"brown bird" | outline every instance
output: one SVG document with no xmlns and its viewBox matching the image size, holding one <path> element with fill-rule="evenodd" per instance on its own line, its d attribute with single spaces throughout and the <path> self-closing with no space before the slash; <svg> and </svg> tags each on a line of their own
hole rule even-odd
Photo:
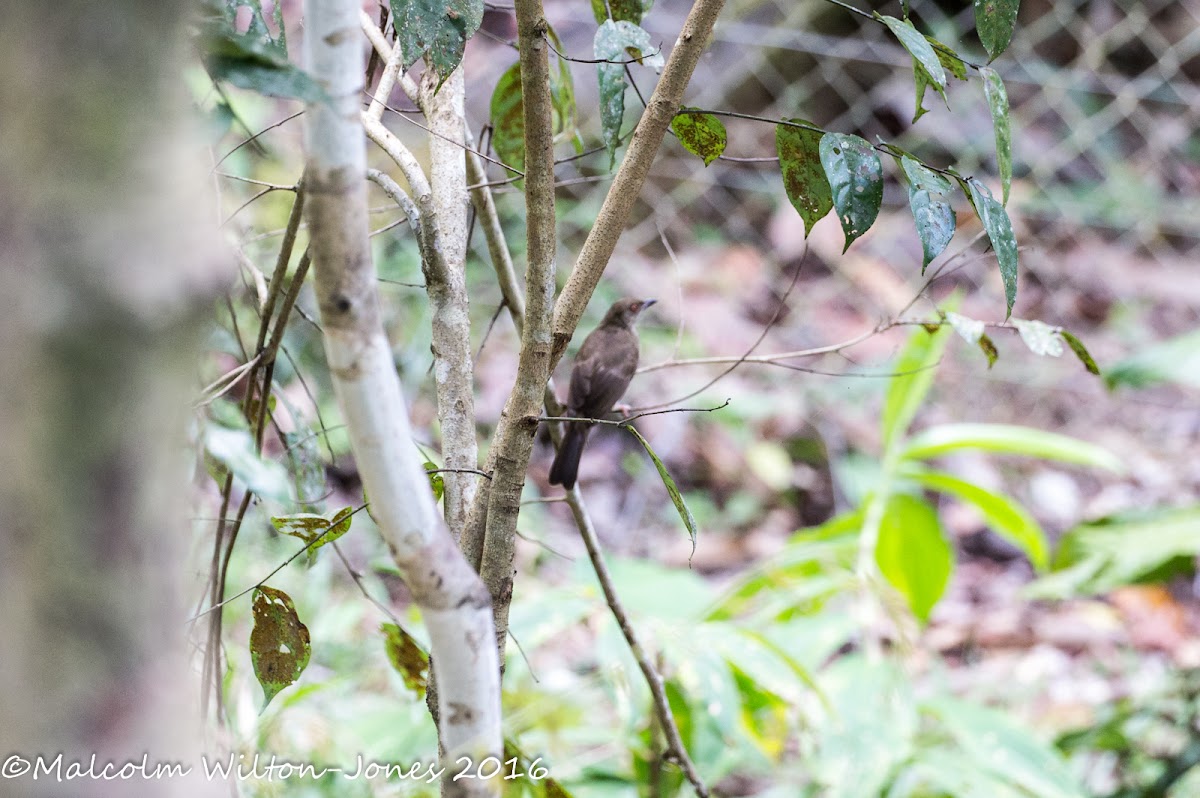
<svg viewBox="0 0 1200 798">
<path fill-rule="evenodd" d="M 607 415 L 626 390 L 637 368 L 639 356 L 638 338 L 633 326 L 640 313 L 655 303 L 654 299 L 626 299 L 614 302 L 597 328 L 586 337 L 576 357 L 571 373 L 568 394 L 567 415 L 572 417 L 598 419 Z M 560 484 L 569 491 L 575 484 L 580 460 L 591 426 L 588 422 L 569 422 L 557 454 L 549 473 L 550 484 Z"/>
</svg>

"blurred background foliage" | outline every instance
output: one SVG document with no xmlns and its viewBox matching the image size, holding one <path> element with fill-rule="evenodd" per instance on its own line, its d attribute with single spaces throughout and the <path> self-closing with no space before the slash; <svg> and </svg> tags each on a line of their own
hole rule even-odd
<svg viewBox="0 0 1200 798">
<path fill-rule="evenodd" d="M 1105 373 L 1099 381 L 1073 360 L 1034 356 L 1012 330 L 995 329 L 996 365 L 947 329 L 895 328 L 840 352 L 778 366 L 747 363 L 704 389 L 727 365 L 666 366 L 637 376 L 626 401 L 645 407 L 702 390 L 685 404 L 723 410 L 650 416 L 637 423 L 677 482 L 701 530 L 695 554 L 650 460 L 623 430 L 595 429 L 580 479 L 626 604 L 659 660 L 691 756 L 720 795 L 950 798 L 1195 796 L 1200 786 L 1200 722 L 1196 710 L 1200 617 L 1195 568 L 1200 546 L 1200 411 L 1197 403 L 1200 223 L 1200 0 L 1025 0 L 1010 49 L 993 64 L 1006 84 L 1012 110 L 1014 177 L 1009 208 L 1021 248 L 1021 289 L 1013 315 L 1066 327 L 1084 340 Z M 946 256 L 958 263 L 921 295 L 921 249 L 897 172 L 886 165 L 883 210 L 875 227 L 845 254 L 836 219 L 819 221 L 809 237 L 783 192 L 776 162 L 704 162 L 668 140 L 593 304 L 587 329 L 614 298 L 631 294 L 660 300 L 642 328 L 642 363 L 746 353 L 767 327 L 756 354 L 845 342 L 914 304 L 910 317 L 935 320 L 939 308 L 1000 322 L 1005 293 L 974 216 L 959 194 L 959 232 Z M 565 506 L 547 502 L 548 444 L 535 451 L 523 510 L 505 696 L 506 735 L 526 764 L 538 756 L 554 780 L 511 779 L 508 795 L 690 795 L 663 751 L 644 684 L 607 610 Z M 422 627 L 366 513 L 356 514 L 349 535 L 280 571 L 268 584 L 288 592 L 312 637 L 312 663 L 263 711 L 246 646 L 252 620 L 249 596 L 226 607 L 228 736 L 234 749 L 355 770 L 359 761 L 432 763 L 437 743 L 423 700 L 390 665 L 380 624 L 397 622 L 421 642 Z M 914 125 L 911 60 L 885 27 L 826 2 L 732 0 L 684 101 L 690 106 L 774 118 L 803 117 L 829 129 L 892 142 L 928 161 L 997 185 L 991 118 L 977 77 L 952 85 Z M 198 412 L 196 563 L 203 582 L 225 470 L 257 492 L 229 565 L 229 593 L 257 583 L 301 546 L 272 528 L 270 517 L 360 506 L 363 497 L 327 377 L 311 294 L 305 288 L 284 337 L 264 458 L 256 457 L 233 391 Z M 300 176 L 299 125 L 283 121 L 215 168 L 225 228 L 243 252 L 242 282 L 214 312 L 208 380 L 242 363 L 257 328 L 257 280 L 271 271 L 292 198 L 233 177 L 291 186 Z M 374 192 L 375 254 L 388 329 L 430 462 L 438 463 L 428 312 L 416 243 L 394 206 Z M 518 343 L 477 230 L 468 263 L 481 441 L 484 448 L 511 384 Z M 187 79 L 211 122 L 214 159 L 300 108 L 225 85 L 218 94 L 199 67 Z M 465 55 L 469 124 L 483 143 L 496 82 L 515 60 L 512 10 L 492 3 Z M 559 165 L 560 273 L 565 276 L 598 208 L 610 174 L 604 151 Z M 362 780 L 331 774 L 317 781 L 251 779 L 240 785 L 250 795 L 435 795 L 420 779 Z M 912 2 L 915 26 L 982 63 L 970 2 Z M 565 52 L 590 59 L 597 22 L 584 0 L 547 0 L 547 14 Z M 568 63 L 583 147 L 599 146 L 596 65 Z M 773 125 L 727 118 L 728 156 L 759 159 L 775 154 Z M 653 42 L 673 42 L 688 3 L 658 0 L 641 22 Z M 515 261 L 523 263 L 523 204 L 518 185 L 495 188 Z M 386 121 L 423 158 L 425 131 L 394 113 Z M 299 41 L 299 7 L 282 4 L 290 41 Z M 633 65 L 632 81 L 648 97 L 654 72 Z M 634 90 L 626 93 L 626 131 L 641 108 Z M 578 151 L 565 136 L 558 154 Z"/>
</svg>

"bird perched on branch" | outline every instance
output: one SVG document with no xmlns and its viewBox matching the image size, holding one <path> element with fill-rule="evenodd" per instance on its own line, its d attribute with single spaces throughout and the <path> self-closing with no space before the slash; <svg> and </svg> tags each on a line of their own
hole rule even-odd
<svg viewBox="0 0 1200 798">
<path fill-rule="evenodd" d="M 597 328 L 586 337 L 576 357 L 571 373 L 568 394 L 567 415 L 578 418 L 599 419 L 609 413 L 626 390 L 637 368 L 639 356 L 638 337 L 633 327 L 640 313 L 655 303 L 654 299 L 626 299 L 614 302 Z M 586 421 L 569 422 L 549 475 L 550 484 L 560 484 L 569 491 L 575 484 L 580 460 L 591 425 Z"/>
</svg>

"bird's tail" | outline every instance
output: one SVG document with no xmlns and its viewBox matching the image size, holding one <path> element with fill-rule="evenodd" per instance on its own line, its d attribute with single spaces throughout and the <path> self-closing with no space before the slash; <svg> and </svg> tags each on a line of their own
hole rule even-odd
<svg viewBox="0 0 1200 798">
<path fill-rule="evenodd" d="M 567 423 L 567 428 L 549 473 L 549 481 L 551 485 L 558 484 L 569 490 L 573 487 L 576 481 L 579 465 L 590 427 L 578 422 Z"/>
</svg>

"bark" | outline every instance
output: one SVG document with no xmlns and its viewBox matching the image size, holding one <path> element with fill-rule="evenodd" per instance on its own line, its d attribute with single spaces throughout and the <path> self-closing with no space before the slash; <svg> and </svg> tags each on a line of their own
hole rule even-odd
<svg viewBox="0 0 1200 798">
<path fill-rule="evenodd" d="M 550 325 L 555 285 L 556 244 L 554 195 L 552 106 L 549 83 L 548 45 L 545 38 L 547 26 L 540 0 L 517 0 L 516 7 L 524 106 L 526 161 L 525 181 L 527 225 L 526 303 L 517 377 L 499 423 L 486 469 L 493 477 L 477 494 L 463 544 L 469 560 L 479 566 L 480 573 L 493 598 L 499 650 L 503 652 L 512 587 L 515 531 L 521 493 L 538 423 L 543 394 L 550 372 Z"/>
<path fill-rule="evenodd" d="M 432 192 L 432 207 L 446 269 L 438 282 L 427 285 L 434 308 L 433 343 L 436 358 L 435 373 L 444 465 L 448 469 L 478 469 L 478 452 L 475 424 L 472 351 L 470 345 L 469 305 L 465 277 L 469 202 L 466 178 L 465 148 L 464 79 L 461 67 L 455 70 L 437 91 L 435 72 L 426 70 L 422 86 L 422 103 L 430 129 L 430 180 Z M 445 518 L 455 538 L 461 535 L 476 489 L 477 475 L 450 471 L 444 474 Z"/>
<path fill-rule="evenodd" d="M 412 435 L 402 390 L 381 322 L 368 236 L 365 145 L 362 116 L 358 110 L 362 76 L 357 7 L 343 0 L 306 0 L 308 68 L 332 99 L 310 105 L 306 117 L 306 211 L 327 357 L 337 395 L 373 515 L 429 630 L 434 675 L 440 688 L 439 734 L 449 763 L 464 755 L 477 763 L 487 756 L 501 756 L 499 680 L 489 597 L 480 580 L 461 555 L 437 509 Z M 445 780 L 442 794 L 449 796 L 498 796 L 500 782 Z"/>
</svg>

